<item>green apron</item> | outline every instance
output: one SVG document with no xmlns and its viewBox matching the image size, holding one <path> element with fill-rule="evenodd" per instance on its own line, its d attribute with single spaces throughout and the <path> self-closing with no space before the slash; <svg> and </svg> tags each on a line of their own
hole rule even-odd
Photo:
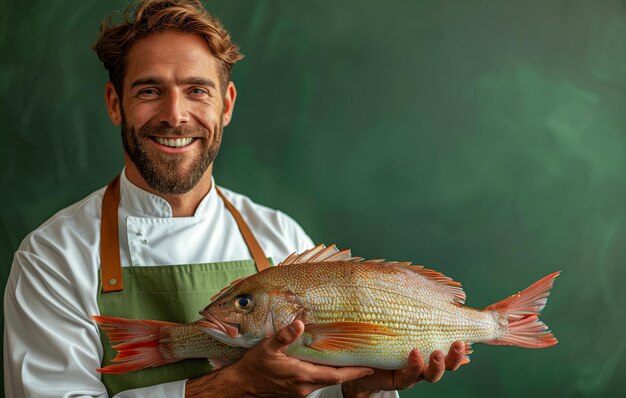
<svg viewBox="0 0 626 398">
<path fill-rule="evenodd" d="M 97 299 L 101 315 L 137 319 L 148 319 L 182 323 L 194 322 L 200 318 L 198 312 L 207 305 L 212 296 L 235 279 L 250 275 L 269 266 L 269 262 L 238 211 L 232 206 L 216 187 L 218 193 L 235 219 L 254 260 L 168 266 L 149 266 L 121 267 L 119 256 L 119 244 L 117 211 L 119 206 L 119 176 L 107 187 L 103 201 L 101 236 L 101 264 L 100 287 Z M 102 374 L 102 381 L 111 397 L 121 391 L 174 381 L 197 377 L 211 371 L 211 367 L 206 359 L 189 359 L 177 363 L 123 374 Z M 102 366 L 109 364 L 116 354 L 102 330 L 100 334 L 104 350 Z"/>
</svg>

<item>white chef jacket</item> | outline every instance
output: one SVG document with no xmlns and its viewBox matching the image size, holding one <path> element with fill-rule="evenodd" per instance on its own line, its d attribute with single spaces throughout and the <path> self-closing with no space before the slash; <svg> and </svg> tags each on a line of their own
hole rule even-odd
<svg viewBox="0 0 626 398">
<path fill-rule="evenodd" d="M 16 252 L 5 292 L 4 369 L 5 390 L 7 397 L 108 397 L 96 369 L 100 367 L 103 353 L 98 328 L 89 316 L 100 314 L 97 304 L 101 207 L 105 187 L 79 202 L 57 213 L 25 238 Z M 234 219 L 213 188 L 203 199 L 192 217 L 173 217 L 168 202 L 133 185 L 122 172 L 120 180 L 119 234 L 121 266 L 146 266 L 221 262 L 251 258 L 249 251 Z M 240 212 L 265 253 L 276 264 L 293 252 L 301 252 L 313 247 L 312 241 L 295 221 L 283 213 L 254 203 L 247 197 L 223 188 L 224 195 Z M 114 397 L 121 398 L 163 397 L 168 398 L 184 397 L 185 380 L 121 392 Z M 333 386 L 314 392 L 312 398 L 342 397 L 340 386 Z M 398 397 L 395 392 L 379 393 L 378 397 Z"/>
</svg>

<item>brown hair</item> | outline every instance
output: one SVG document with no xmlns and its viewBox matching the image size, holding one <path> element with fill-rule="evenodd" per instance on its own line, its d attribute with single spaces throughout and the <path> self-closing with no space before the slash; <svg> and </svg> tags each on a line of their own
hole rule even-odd
<svg viewBox="0 0 626 398">
<path fill-rule="evenodd" d="M 211 52 L 218 60 L 220 64 L 220 81 L 223 93 L 231 78 L 232 66 L 243 57 L 238 46 L 232 43 L 229 35 L 219 21 L 207 12 L 199 0 L 138 0 L 133 4 L 129 4 L 122 13 L 111 14 L 102 21 L 99 37 L 92 47 L 108 71 L 110 80 L 113 84 L 121 100 L 123 92 L 123 81 L 126 71 L 126 61 L 129 50 L 137 41 L 149 35 L 169 30 L 186 33 L 194 33 L 203 36 Z M 114 16 L 121 17 L 121 21 L 115 22 Z"/>
</svg>

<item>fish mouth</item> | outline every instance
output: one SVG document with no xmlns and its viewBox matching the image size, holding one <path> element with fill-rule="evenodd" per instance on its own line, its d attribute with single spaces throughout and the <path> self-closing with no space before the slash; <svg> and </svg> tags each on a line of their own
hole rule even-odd
<svg viewBox="0 0 626 398">
<path fill-rule="evenodd" d="M 240 332 L 239 325 L 225 322 L 219 320 L 208 312 L 207 310 L 199 311 L 203 318 L 195 323 L 206 333 L 217 340 L 225 344 L 236 347 L 251 348 L 257 343 L 246 338 Z"/>
<path fill-rule="evenodd" d="M 207 328 L 222 332 L 231 338 L 237 338 L 240 333 L 239 329 L 239 325 L 233 324 L 218 320 L 217 318 L 208 312 L 208 310 L 201 310 L 200 313 L 206 321 L 201 323 L 204 325 L 202 326 Z"/>
</svg>

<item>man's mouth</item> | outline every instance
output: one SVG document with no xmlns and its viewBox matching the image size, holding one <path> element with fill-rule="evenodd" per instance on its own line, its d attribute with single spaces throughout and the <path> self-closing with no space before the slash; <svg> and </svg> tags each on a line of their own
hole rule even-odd
<svg viewBox="0 0 626 398">
<path fill-rule="evenodd" d="M 184 147 L 190 144 L 190 143 L 195 139 L 191 137 L 179 138 L 172 139 L 174 138 L 153 137 L 155 141 L 161 145 L 173 148 L 179 148 Z"/>
</svg>

